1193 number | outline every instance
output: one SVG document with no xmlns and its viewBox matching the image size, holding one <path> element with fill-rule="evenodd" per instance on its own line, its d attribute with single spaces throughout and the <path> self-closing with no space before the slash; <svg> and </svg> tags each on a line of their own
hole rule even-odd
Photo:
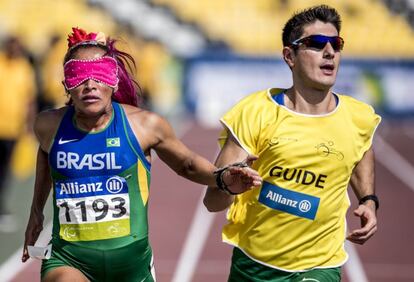
<svg viewBox="0 0 414 282">
<path fill-rule="evenodd" d="M 109 210 L 109 206 L 108 202 L 104 199 L 98 198 L 92 202 L 92 208 L 96 214 L 95 219 L 97 221 L 101 220 L 107 216 Z M 113 213 L 112 216 L 114 218 L 119 218 L 126 214 L 127 212 L 126 208 L 124 207 L 126 202 L 124 198 L 120 197 L 116 197 L 111 199 L 111 203 L 115 203 L 114 210 L 118 210 L 118 213 Z M 75 204 L 75 206 L 80 208 L 81 214 L 82 222 L 87 222 L 87 210 L 85 201 L 80 201 Z M 68 223 L 72 221 L 70 213 L 70 208 L 67 202 L 62 202 L 59 206 L 65 209 L 65 218 Z"/>
</svg>

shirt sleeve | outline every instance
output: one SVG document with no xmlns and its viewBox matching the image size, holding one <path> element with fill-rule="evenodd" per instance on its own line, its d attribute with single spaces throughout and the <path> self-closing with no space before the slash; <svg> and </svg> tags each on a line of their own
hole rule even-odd
<svg viewBox="0 0 414 282">
<path fill-rule="evenodd" d="M 256 155 L 258 151 L 258 146 L 259 138 L 262 126 L 262 122 L 263 118 L 261 112 L 263 105 L 261 101 L 261 93 L 255 93 L 243 99 L 224 115 L 220 120 L 225 129 L 220 133 L 219 142 L 222 147 L 229 134 L 232 134 L 246 152 Z"/>
<path fill-rule="evenodd" d="M 357 140 L 358 155 L 358 159 L 361 159 L 366 151 L 372 146 L 373 138 L 375 134 L 377 128 L 381 121 L 381 117 L 377 114 L 375 112 L 374 108 L 371 106 L 356 100 L 352 99 L 351 102 L 353 106 L 352 109 L 353 122 L 356 132 Z"/>
<path fill-rule="evenodd" d="M 362 153 L 365 153 L 372 145 L 373 138 L 376 131 L 381 121 L 381 117 L 375 113 L 374 109 L 370 106 L 369 107 L 368 114 L 369 118 L 367 119 L 367 123 L 365 128 L 364 130 L 360 130 L 360 134 L 364 141 L 365 141 L 363 146 L 362 149 Z"/>
</svg>

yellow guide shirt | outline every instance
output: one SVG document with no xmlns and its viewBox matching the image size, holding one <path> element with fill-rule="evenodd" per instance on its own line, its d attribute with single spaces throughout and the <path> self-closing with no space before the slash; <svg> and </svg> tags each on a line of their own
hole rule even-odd
<svg viewBox="0 0 414 282">
<path fill-rule="evenodd" d="M 323 268 L 341 266 L 347 259 L 344 244 L 346 233 L 345 215 L 350 203 L 347 192 L 347 187 L 352 171 L 363 155 L 371 146 L 373 134 L 381 119 L 374 111 L 372 107 L 348 96 L 337 95 L 338 104 L 335 110 L 330 113 L 322 115 L 307 115 L 294 112 L 279 104 L 272 98 L 283 91 L 279 88 L 255 93 L 245 98 L 224 115 L 221 121 L 246 151 L 259 157 L 253 166 L 263 178 L 263 186 L 237 196 L 227 215 L 228 223 L 223 230 L 223 240 L 241 249 L 252 259 L 262 264 L 285 271 L 299 271 L 314 268 Z M 227 131 L 223 130 L 221 141 L 225 140 Z"/>
</svg>

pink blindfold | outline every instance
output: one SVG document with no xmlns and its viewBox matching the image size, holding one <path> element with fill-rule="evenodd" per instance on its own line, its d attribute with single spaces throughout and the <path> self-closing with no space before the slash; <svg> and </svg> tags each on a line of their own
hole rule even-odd
<svg viewBox="0 0 414 282">
<path fill-rule="evenodd" d="M 90 79 L 103 83 L 110 87 L 115 88 L 117 85 L 119 80 L 118 77 L 118 68 L 117 63 L 115 59 L 111 57 L 101 57 L 101 58 L 89 60 L 81 60 L 73 59 L 68 61 L 64 66 L 64 83 L 67 90 L 73 89 L 77 87 L 86 81 Z"/>
</svg>

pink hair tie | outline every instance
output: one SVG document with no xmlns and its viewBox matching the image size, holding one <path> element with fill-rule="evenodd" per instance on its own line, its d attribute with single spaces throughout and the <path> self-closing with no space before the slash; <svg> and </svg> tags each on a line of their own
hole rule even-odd
<svg viewBox="0 0 414 282">
<path fill-rule="evenodd" d="M 83 60 L 73 59 L 69 60 L 64 66 L 64 83 L 67 90 L 73 89 L 77 87 L 86 81 L 90 79 L 100 82 L 110 87 L 115 88 L 118 84 L 119 81 L 118 76 L 118 68 L 117 61 L 111 57 L 105 56 L 100 58 L 87 60 Z"/>
</svg>

